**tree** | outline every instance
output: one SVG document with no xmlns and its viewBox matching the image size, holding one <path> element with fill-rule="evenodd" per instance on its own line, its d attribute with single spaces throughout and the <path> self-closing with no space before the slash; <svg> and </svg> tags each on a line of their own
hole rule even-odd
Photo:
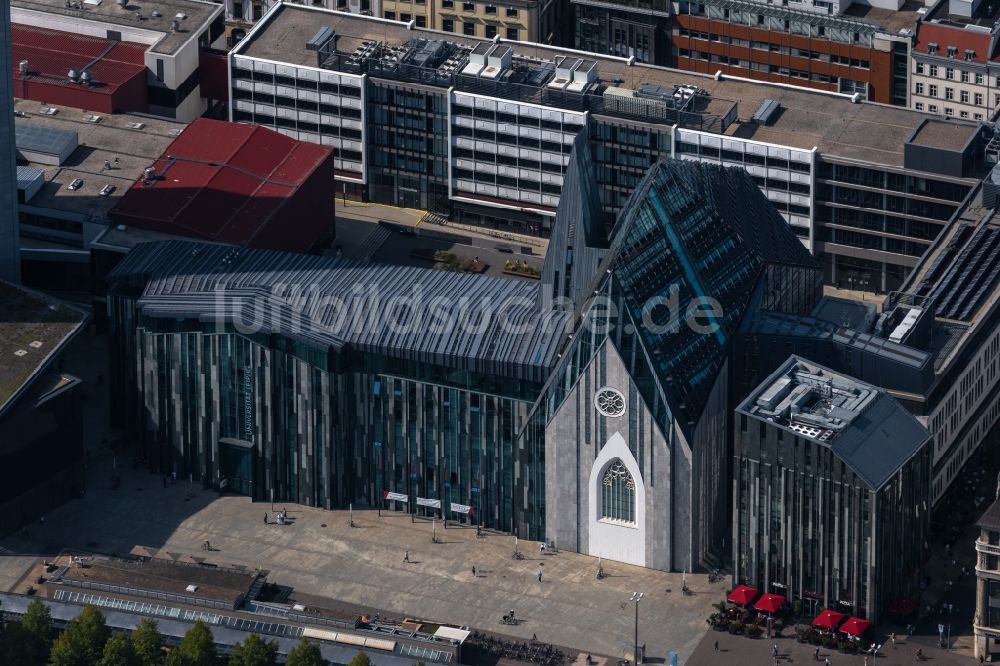
<svg viewBox="0 0 1000 666">
<path fill-rule="evenodd" d="M 266 642 L 255 634 L 251 634 L 241 643 L 236 644 L 229 661 L 229 666 L 272 666 L 276 663 L 278 646 L 276 642 Z"/>
<path fill-rule="evenodd" d="M 41 666 L 46 662 L 44 647 L 40 639 L 33 633 L 24 627 L 23 622 L 9 622 L 4 627 L 3 634 L 0 638 L 0 664 L 15 664 L 29 666 Z"/>
<path fill-rule="evenodd" d="M 97 662 L 97 666 L 145 666 L 137 654 L 133 645 L 129 638 L 123 633 L 119 633 L 114 635 L 105 643 L 102 658 Z"/>
<path fill-rule="evenodd" d="M 133 630 L 130 639 L 135 652 L 143 666 L 160 666 L 164 661 L 164 638 L 159 634 L 156 622 L 149 619 L 142 619 L 135 630 Z"/>
<path fill-rule="evenodd" d="M 25 629 L 35 637 L 41 650 L 41 660 L 47 660 L 55 633 L 53 628 L 50 609 L 37 598 L 29 603 L 21 623 Z"/>
<path fill-rule="evenodd" d="M 322 657 L 320 649 L 317 645 L 302 638 L 297 646 L 291 650 L 286 661 L 286 666 L 324 666 L 328 663 Z"/>
<path fill-rule="evenodd" d="M 93 666 L 101 659 L 105 644 L 111 636 L 103 615 L 97 608 L 87 605 L 80 614 L 71 621 L 68 627 L 53 643 L 49 662 L 50 666 Z"/>
<path fill-rule="evenodd" d="M 212 633 L 206 624 L 199 620 L 186 632 L 179 645 L 170 652 L 166 661 L 167 666 L 215 666 L 217 655 Z"/>
<path fill-rule="evenodd" d="M 363 652 L 359 652 L 349 663 L 348 666 L 371 666 L 371 662 L 369 657 Z"/>
</svg>

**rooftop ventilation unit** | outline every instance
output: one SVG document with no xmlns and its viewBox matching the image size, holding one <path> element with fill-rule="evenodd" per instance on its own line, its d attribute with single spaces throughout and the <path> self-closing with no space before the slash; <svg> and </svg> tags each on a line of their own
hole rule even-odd
<svg viewBox="0 0 1000 666">
<path fill-rule="evenodd" d="M 172 136 L 176 137 L 180 135 L 183 131 L 183 129 L 177 128 L 175 129 L 170 129 L 168 133 Z"/>
<path fill-rule="evenodd" d="M 173 20 L 172 22 L 171 20 L 170 28 L 172 32 L 178 32 L 180 29 L 180 25 L 179 21 L 175 20 Z"/>
<path fill-rule="evenodd" d="M 58 109 L 54 107 L 42 107 L 39 112 L 41 115 L 52 116 L 56 115 L 58 113 Z"/>
<path fill-rule="evenodd" d="M 94 82 L 91 73 L 87 70 L 83 70 L 80 76 L 80 80 L 82 84 L 90 85 Z"/>
<path fill-rule="evenodd" d="M 322 26 L 306 44 L 306 49 L 312 51 L 318 51 L 334 37 L 335 33 L 332 27 L 326 26 Z"/>
<path fill-rule="evenodd" d="M 117 0 L 117 5 L 122 9 L 127 9 L 129 2 L 129 0 Z"/>
<path fill-rule="evenodd" d="M 754 113 L 752 117 L 753 122 L 766 125 L 770 124 L 776 117 L 781 108 L 780 104 L 777 100 L 771 99 L 766 99 Z"/>
<path fill-rule="evenodd" d="M 84 116 L 84 121 L 88 123 L 95 124 L 100 123 L 102 119 L 102 116 L 94 114 Z"/>
<path fill-rule="evenodd" d="M 150 14 L 151 18 L 159 18 L 163 17 L 161 12 L 157 10 L 153 10 Z"/>
<path fill-rule="evenodd" d="M 72 191 L 78 190 L 83 184 L 83 179 L 76 178 L 68 185 L 68 189 Z"/>
<path fill-rule="evenodd" d="M 183 13 L 179 12 L 177 13 L 176 13 L 174 18 L 179 21 L 183 21 L 187 19 L 187 15 Z"/>
<path fill-rule="evenodd" d="M 111 195 L 115 191 L 116 187 L 110 184 L 106 184 L 100 191 L 100 195 L 106 197 Z"/>
<path fill-rule="evenodd" d="M 67 73 L 67 77 L 70 81 L 75 83 L 80 81 L 80 74 L 78 70 L 74 69 L 69 69 Z"/>
<path fill-rule="evenodd" d="M 29 69 L 29 60 L 21 60 L 19 63 L 19 71 L 22 76 L 28 75 Z"/>
<path fill-rule="evenodd" d="M 129 129 L 137 130 L 141 130 L 145 128 L 145 123 L 139 122 L 131 122 L 126 125 Z"/>
</svg>

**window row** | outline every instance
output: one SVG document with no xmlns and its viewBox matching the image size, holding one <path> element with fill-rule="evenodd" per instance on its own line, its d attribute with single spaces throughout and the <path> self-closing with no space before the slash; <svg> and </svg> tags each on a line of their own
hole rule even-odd
<svg viewBox="0 0 1000 666">
<path fill-rule="evenodd" d="M 455 179 L 471 180 L 478 183 L 509 187 L 527 191 L 540 191 L 547 194 L 561 194 L 562 184 L 541 182 L 527 179 L 519 179 L 501 175 L 456 168 L 452 172 Z"/>
<path fill-rule="evenodd" d="M 460 148 L 454 148 L 453 155 L 457 158 L 470 159 L 488 163 L 494 163 L 509 166 L 516 166 L 538 170 L 550 173 L 563 174 L 563 169 L 562 165 L 542 161 L 520 158 L 513 156 L 492 153 L 485 151 L 476 151 Z"/>
<path fill-rule="evenodd" d="M 676 33 L 680 36 L 726 44 L 787 55 L 812 59 L 824 62 L 865 69 L 870 69 L 870 61 L 851 57 L 790 47 L 775 43 L 744 39 L 700 31 L 679 28 Z"/>
<path fill-rule="evenodd" d="M 453 126 L 452 131 L 453 136 L 471 137 L 481 141 L 495 142 L 524 148 L 539 149 L 551 153 L 569 155 L 572 151 L 572 144 L 563 144 L 555 142 L 535 139 L 523 136 L 519 137 L 503 133 L 497 133 L 484 130 L 475 130 L 471 128 L 460 126 Z"/>
<path fill-rule="evenodd" d="M 505 7 L 505 16 L 508 18 L 517 18 L 519 14 L 519 9 L 512 7 Z M 488 15 L 498 15 L 498 9 L 496 5 L 488 4 L 484 6 L 484 13 Z M 463 12 L 475 12 L 475 2 L 462 2 L 461 6 Z M 454 9 L 455 5 L 454 0 L 442 0 L 441 6 L 446 9 Z"/>
<path fill-rule="evenodd" d="M 466 36 L 477 36 L 477 23 L 473 21 L 462 21 L 462 34 Z M 491 39 L 495 37 L 499 34 L 499 26 L 490 23 L 484 24 L 483 36 Z M 507 27 L 505 30 L 505 38 L 509 40 L 515 41 L 519 39 L 519 29 L 516 27 Z M 446 32 L 455 32 L 455 19 L 447 18 L 443 18 L 441 29 Z"/>
<path fill-rule="evenodd" d="M 456 103 L 452 105 L 452 115 L 476 118 L 482 120 L 487 120 L 555 131 L 564 131 L 575 132 L 584 124 L 581 118 L 578 125 L 568 121 L 564 122 L 560 121 L 514 114 L 482 108 L 474 108 Z"/>
<path fill-rule="evenodd" d="M 275 75 L 258 71 L 253 71 L 233 66 L 232 77 L 235 81 L 240 79 L 269 84 L 281 85 L 302 90 L 318 91 L 323 93 L 336 94 L 346 97 L 360 99 L 361 95 L 360 87 L 348 84 L 341 84 L 325 81 L 319 81 L 293 77 L 279 74 Z"/>
</svg>

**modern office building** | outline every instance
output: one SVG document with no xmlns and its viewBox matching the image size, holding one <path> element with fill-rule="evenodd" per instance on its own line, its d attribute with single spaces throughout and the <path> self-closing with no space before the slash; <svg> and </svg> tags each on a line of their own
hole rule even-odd
<svg viewBox="0 0 1000 666">
<path fill-rule="evenodd" d="M 1000 493 L 977 521 L 980 532 L 975 543 L 976 561 L 975 569 L 976 579 L 976 603 L 973 623 L 975 640 L 974 645 L 974 657 L 991 663 L 1000 658 Z"/>
<path fill-rule="evenodd" d="M 976 120 L 990 120 L 1000 105 L 1000 54 L 998 50 L 998 37 L 1000 33 L 992 4 L 988 2 L 966 2 L 955 0 L 940 0 L 918 21 L 910 68 L 910 107 L 920 111 Z"/>
<path fill-rule="evenodd" d="M 213 82 L 211 65 L 217 57 L 208 47 L 224 34 L 224 8 L 216 3 L 199 0 L 157 0 L 136 4 L 79 0 L 10 0 L 11 19 L 25 35 L 15 34 L 15 52 L 23 53 L 16 78 L 20 96 L 96 112 L 98 108 L 80 106 L 85 100 L 117 97 L 120 107 L 111 110 L 132 110 L 189 122 L 206 112 L 211 97 L 218 101 L 219 91 L 224 90 L 224 73 L 221 69 Z M 59 33 L 66 34 L 67 51 L 64 65 L 51 61 L 57 57 Z M 138 91 L 138 67 L 144 68 L 146 91 Z M 43 99 L 34 96 L 33 90 L 40 96 L 43 90 L 52 91 Z"/>
<path fill-rule="evenodd" d="M 351 197 L 434 210 L 464 222 L 546 235 L 551 232 L 573 141 L 581 133 L 589 142 L 606 227 L 611 228 L 629 195 L 650 165 L 663 156 L 745 168 L 801 239 L 822 260 L 828 284 L 882 293 L 899 288 L 948 220 L 957 212 L 985 171 L 982 149 L 987 140 L 979 123 L 941 119 L 942 125 L 926 125 L 927 116 L 913 111 L 851 101 L 854 97 L 667 69 L 625 58 L 420 29 L 416 25 L 290 4 L 277 4 L 231 53 L 231 120 L 263 124 L 293 137 L 334 147 L 338 193 Z"/>
<path fill-rule="evenodd" d="M 0 465 L 17 472 L 8 474 L 0 490 L 0 534 L 8 534 L 35 520 L 84 489 L 83 401 L 81 380 L 61 371 L 61 358 L 69 342 L 82 331 L 89 318 L 84 312 L 8 282 L 0 281 L 0 348 L 3 371 L 0 383 Z"/>
<path fill-rule="evenodd" d="M 581 151 L 568 172 L 559 246 L 549 252 L 552 275 L 541 283 L 179 242 L 139 245 L 112 272 L 108 302 L 117 419 L 139 440 L 156 468 L 257 497 L 322 506 L 377 505 L 387 491 L 441 502 L 441 509 L 472 507 L 480 523 L 527 537 L 554 539 L 560 547 L 662 569 L 692 568 L 709 556 L 722 559 L 727 527 L 728 340 L 748 311 L 759 308 L 807 314 L 819 296 L 822 276 L 815 261 L 742 171 L 670 161 L 655 166 L 612 239 L 580 219 L 601 220 L 588 151 Z M 724 312 L 703 322 L 715 331 L 701 336 L 685 322 L 673 336 L 670 311 L 643 312 L 644 303 L 655 297 L 676 298 L 682 317 L 694 317 L 701 298 L 717 298 Z M 587 305 L 582 322 L 570 333 L 572 306 L 553 307 L 556 297 L 603 293 L 619 304 L 623 319 L 612 334 L 600 327 L 601 309 Z M 608 270 L 595 285 L 587 267 L 604 255 Z M 612 495 L 595 494 L 611 469 Z"/>
<path fill-rule="evenodd" d="M 15 165 L 15 137 L 13 109 L 13 87 L 11 83 L 11 56 L 10 41 L 6 37 L 10 32 L 10 16 L 9 5 L 0 2 L 0 35 L 5 37 L 0 47 L 0 85 L 0 279 L 19 282 L 20 276 L 19 232 L 17 215 L 18 195 L 18 181 Z"/>
<path fill-rule="evenodd" d="M 912 37 L 919 14 L 916 3 L 890 2 L 859 3 L 813 0 L 776 3 L 747 0 L 734 4 L 724 0 L 670 3 L 659 0 L 636 2 L 596 2 L 592 0 L 570 0 L 574 16 L 574 46 L 579 49 L 624 57 L 634 57 L 639 61 L 709 74 L 720 72 L 753 80 L 787 84 L 859 96 L 866 100 L 905 106 L 907 101 L 907 68 Z"/>
<path fill-rule="evenodd" d="M 734 576 L 737 581 L 813 604 L 813 610 L 829 607 L 877 622 L 893 599 L 916 594 L 920 568 L 925 560 L 929 526 L 931 452 L 928 433 L 909 412 L 883 390 L 792 355 L 736 408 L 738 424 L 733 452 L 733 534 Z"/>
</svg>

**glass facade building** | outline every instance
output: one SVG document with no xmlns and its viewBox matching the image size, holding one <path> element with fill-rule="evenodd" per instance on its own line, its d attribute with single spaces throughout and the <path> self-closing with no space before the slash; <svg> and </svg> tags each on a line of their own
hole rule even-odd
<svg viewBox="0 0 1000 666">
<path fill-rule="evenodd" d="M 893 600 L 918 593 L 919 572 L 925 558 L 929 526 L 930 438 L 926 430 L 889 395 L 876 388 L 793 356 L 768 378 L 737 409 L 738 428 L 735 435 L 733 516 L 734 574 L 737 581 L 802 602 L 808 613 L 827 607 L 877 622 Z"/>
</svg>

